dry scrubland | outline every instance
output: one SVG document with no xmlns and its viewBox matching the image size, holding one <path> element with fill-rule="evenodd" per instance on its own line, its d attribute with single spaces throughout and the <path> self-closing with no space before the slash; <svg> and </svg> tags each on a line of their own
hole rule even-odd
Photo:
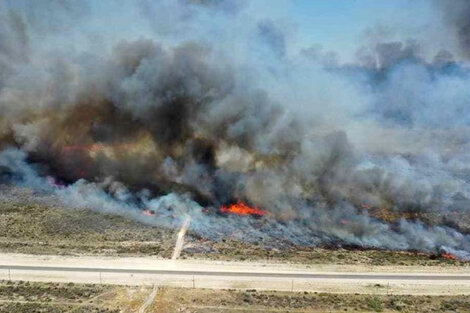
<svg viewBox="0 0 470 313">
<path fill-rule="evenodd" d="M 162 288 L 158 294 L 151 311 L 160 313 L 167 312 L 207 313 L 274 312 L 383 312 L 470 312 L 470 299 L 466 296 L 444 296 L 440 297 L 422 296 L 403 296 L 385 295 L 379 296 L 315 293 L 265 292 L 258 292 L 254 290 L 241 291 L 227 290 L 221 290 L 217 291 L 201 289 L 188 289 Z"/>
<path fill-rule="evenodd" d="M 171 230 L 147 226 L 124 218 L 112 215 L 104 215 L 85 210 L 54 208 L 35 204 L 11 203 L 3 201 L 0 205 L 0 251 L 39 254 L 102 254 L 117 255 L 121 254 L 150 255 L 165 257 L 171 256 L 174 243 L 175 232 Z"/>
<path fill-rule="evenodd" d="M 146 312 L 151 313 L 171 313 L 175 312 L 196 313 L 285 312 L 425 312 L 470 312 L 470 298 L 463 296 L 446 296 L 440 297 L 418 296 L 404 296 L 384 295 L 380 296 L 327 294 L 317 293 L 261 292 L 254 290 L 245 291 L 193 289 L 161 288 L 153 302 Z M 98 285 L 16 282 L 0 281 L 0 312 L 11 313 L 73 312 L 90 313 L 137 312 L 138 308 L 144 303 L 153 288 L 147 287 L 137 287 Z"/>
<path fill-rule="evenodd" d="M 66 312 L 83 313 L 129 313 L 136 312 L 148 296 L 149 292 L 149 288 L 83 284 L 63 283 L 52 283 L 0 281 L 0 313 L 62 313 Z"/>
<path fill-rule="evenodd" d="M 28 313 L 50 312 L 54 313 L 71 312 L 80 312 L 85 313 L 100 312 L 120 312 L 116 309 L 111 309 L 101 305 L 103 301 L 115 287 L 88 285 L 64 284 L 52 283 L 40 283 L 20 282 L 0 281 L 0 312 L 11 313 L 30 312 Z"/>
<path fill-rule="evenodd" d="M 76 254 L 126 256 L 143 255 L 169 258 L 172 254 L 177 230 L 154 227 L 120 217 L 83 210 L 52 207 L 31 203 L 0 200 L 0 252 L 8 252 L 38 254 Z M 423 253 L 382 251 L 374 250 L 327 249 L 284 245 L 270 246 L 262 242 L 246 243 L 226 238 L 217 242 L 195 237 L 190 234 L 186 237 L 186 243 L 181 258 L 207 258 L 221 260 L 264 260 L 314 264 L 324 264 L 399 265 L 464 265 L 464 262 L 443 259 L 438 256 Z"/>
<path fill-rule="evenodd" d="M 0 252 L 13 252 L 45 254 L 79 254 L 125 256 L 152 255 L 165 258 L 171 256 L 177 231 L 153 227 L 116 216 L 100 214 L 91 211 L 60 208 L 31 203 L 0 200 Z M 272 292 L 225 290 L 183 289 L 164 287 L 159 290 L 156 298 L 147 312 L 165 313 L 180 312 L 190 313 L 299 312 L 470 312 L 470 298 L 466 296 L 414 296 Z M 0 313 L 41 312 L 136 312 L 151 292 L 151 287 L 138 287 L 52 283 L 14 282 L 0 281 Z M 283 248 L 267 246 L 263 241 L 249 244 L 227 239 L 215 242 L 189 235 L 182 257 L 191 257 L 227 260 L 263 260 L 318 264 L 407 265 L 438 265 L 461 266 L 467 263 L 443 259 L 429 254 L 406 252 L 394 252 L 371 250 L 335 250 L 287 246 Z"/>
</svg>

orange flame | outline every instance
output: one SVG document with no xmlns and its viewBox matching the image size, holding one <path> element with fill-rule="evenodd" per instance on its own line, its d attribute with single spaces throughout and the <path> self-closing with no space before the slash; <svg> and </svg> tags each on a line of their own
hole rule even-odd
<svg viewBox="0 0 470 313">
<path fill-rule="evenodd" d="M 222 205 L 220 209 L 221 214 L 222 213 L 226 213 L 240 215 L 249 215 L 262 216 L 267 214 L 268 212 L 264 210 L 259 209 L 255 207 L 251 207 L 247 205 L 240 201 L 235 204 L 230 204 L 232 205 L 226 206 Z"/>
<path fill-rule="evenodd" d="M 448 253 L 442 253 L 441 256 L 442 258 L 450 260 L 454 260 L 454 261 L 458 259 L 452 254 Z"/>
<path fill-rule="evenodd" d="M 141 213 L 146 216 L 153 216 L 155 215 L 155 211 L 148 209 L 144 209 Z"/>
</svg>

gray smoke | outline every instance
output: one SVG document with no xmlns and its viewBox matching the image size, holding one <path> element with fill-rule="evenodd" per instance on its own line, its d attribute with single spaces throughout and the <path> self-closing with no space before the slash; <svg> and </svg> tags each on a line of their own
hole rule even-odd
<svg viewBox="0 0 470 313">
<path fill-rule="evenodd" d="M 41 178 L 25 161 L 26 155 L 19 150 L 7 149 L 0 154 L 0 168 L 7 168 L 16 176 L 19 184 L 53 196 L 49 201 L 77 208 L 89 208 L 101 212 L 119 215 L 137 220 L 150 225 L 169 227 L 177 227 L 186 215 L 191 215 L 192 231 L 197 235 L 216 240 L 229 236 L 238 240 L 274 242 L 286 242 L 299 245 L 312 245 L 346 243 L 353 246 L 398 250 L 417 250 L 432 252 L 440 249 L 451 252 L 464 259 L 469 259 L 470 236 L 462 234 L 448 227 L 428 227 L 419 222 L 410 222 L 402 219 L 393 226 L 356 211 L 352 206 L 346 203 L 330 206 L 323 204 L 309 205 L 305 203 L 298 206 L 299 218 L 281 223 L 269 216 L 260 223 L 256 220 L 243 218 L 228 218 L 217 215 L 210 215 L 204 212 L 204 208 L 192 200 L 188 195 L 172 193 L 156 198 L 151 198 L 144 192 L 139 195 L 131 194 L 124 185 L 109 180 L 98 183 L 90 183 L 80 179 L 70 186 L 58 186 L 51 177 Z M 143 206 L 156 212 L 156 217 L 146 217 L 141 214 L 141 207 L 132 201 L 138 196 Z"/>
<path fill-rule="evenodd" d="M 356 62 L 342 63 L 335 53 L 314 45 L 294 54 L 290 42 L 290 24 L 282 19 L 253 15 L 252 4 L 229 1 L 166 1 L 153 2 L 121 3 L 124 7 L 120 14 L 104 13 L 99 5 L 90 2 L 54 1 L 47 5 L 26 6 L 24 1 L 4 2 L 0 6 L 0 65 L 5 68 L 0 75 L 0 175 L 3 184 L 17 184 L 51 195 L 63 203 L 118 214 L 165 227 L 175 226 L 186 213 L 192 216 L 191 231 L 205 237 L 217 239 L 229 235 L 245 240 L 272 239 L 307 245 L 349 245 L 399 250 L 435 251 L 444 248 L 465 257 L 470 252 L 468 210 L 470 202 L 469 127 L 470 72 L 466 61 L 457 59 L 452 49 L 435 51 L 431 58 L 425 56 L 418 38 L 379 42 L 358 50 Z M 240 200 L 271 212 L 261 221 L 213 214 L 219 207 Z M 112 32 L 105 22 L 114 20 L 133 21 L 134 31 Z M 144 207 L 159 212 L 154 220 L 139 214 Z"/>
<path fill-rule="evenodd" d="M 436 0 L 437 4 L 442 11 L 447 23 L 450 25 L 453 31 L 452 33 L 456 38 L 459 46 L 461 50 L 462 55 L 469 59 L 470 55 L 470 1 L 466 0 L 447 1 L 443 0 Z"/>
</svg>

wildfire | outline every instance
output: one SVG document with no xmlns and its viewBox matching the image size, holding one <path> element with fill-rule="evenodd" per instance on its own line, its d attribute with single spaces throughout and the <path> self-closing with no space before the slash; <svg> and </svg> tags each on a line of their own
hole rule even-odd
<svg viewBox="0 0 470 313">
<path fill-rule="evenodd" d="M 235 204 L 232 204 L 228 206 L 221 205 L 220 212 L 223 213 L 233 214 L 240 215 L 247 215 L 262 216 L 267 214 L 268 212 L 264 210 L 259 209 L 255 207 L 251 207 L 247 205 L 240 201 Z"/>
<path fill-rule="evenodd" d="M 457 259 L 453 254 L 447 253 L 443 253 L 442 252 L 441 257 L 445 259 L 452 260 L 456 261 Z"/>
<path fill-rule="evenodd" d="M 144 209 L 141 213 L 146 216 L 153 216 L 155 215 L 155 211 L 148 209 Z"/>
</svg>

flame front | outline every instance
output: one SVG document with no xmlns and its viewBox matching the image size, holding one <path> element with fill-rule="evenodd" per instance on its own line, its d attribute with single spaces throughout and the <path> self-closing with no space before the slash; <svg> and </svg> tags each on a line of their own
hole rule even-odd
<svg viewBox="0 0 470 313">
<path fill-rule="evenodd" d="M 442 253 L 441 256 L 442 258 L 450 260 L 455 260 L 453 261 L 457 260 L 456 256 L 452 255 L 454 254 L 448 253 Z"/>
<path fill-rule="evenodd" d="M 249 215 L 262 216 L 267 214 L 267 211 L 259 209 L 255 207 L 251 207 L 247 205 L 240 201 L 235 204 L 230 204 L 232 205 L 226 206 L 222 205 L 220 209 L 221 214 L 222 213 L 226 213 L 240 215 Z"/>
<path fill-rule="evenodd" d="M 146 216 L 153 216 L 155 215 L 155 211 L 149 209 L 145 209 L 143 210 L 142 210 L 141 214 L 145 215 Z"/>
</svg>

